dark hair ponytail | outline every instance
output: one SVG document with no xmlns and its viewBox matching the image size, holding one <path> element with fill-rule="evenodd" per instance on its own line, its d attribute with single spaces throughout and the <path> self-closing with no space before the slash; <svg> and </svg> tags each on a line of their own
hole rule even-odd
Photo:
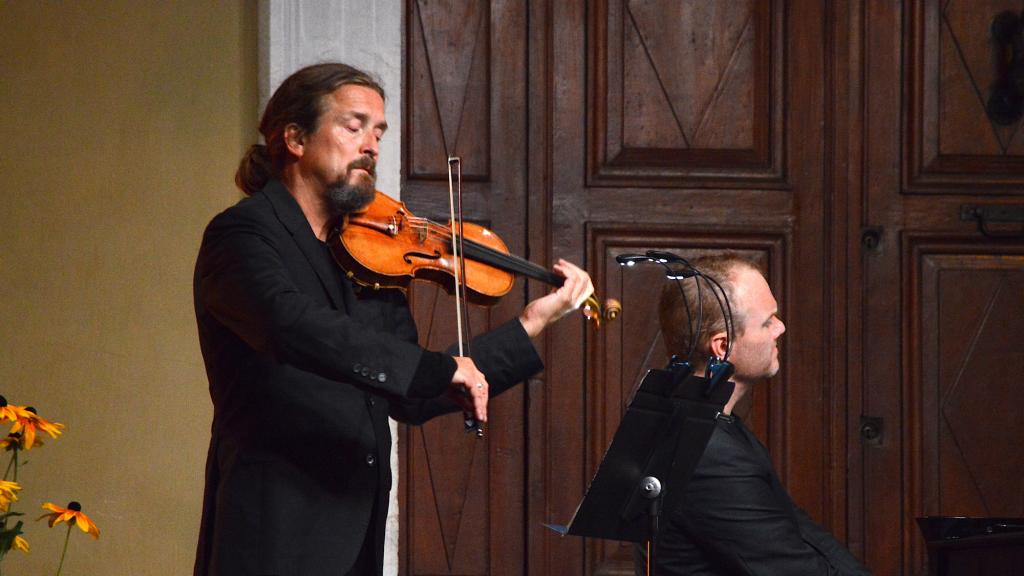
<svg viewBox="0 0 1024 576">
<path fill-rule="evenodd" d="M 236 184 L 247 196 L 257 192 L 272 178 L 278 177 L 290 158 L 284 139 L 284 129 L 291 124 L 296 124 L 303 132 L 310 133 L 315 131 L 323 108 L 322 99 L 344 85 L 360 85 L 374 90 L 384 99 L 385 93 L 378 81 L 363 71 L 342 63 L 323 63 L 302 68 L 291 75 L 277 88 L 267 104 L 260 123 L 260 131 L 267 145 L 256 144 L 250 147 L 240 162 L 235 178 Z"/>
<path fill-rule="evenodd" d="M 235 185 L 247 195 L 251 195 L 263 188 L 266 184 L 276 173 L 266 146 L 262 144 L 251 145 L 240 162 L 235 175 Z"/>
</svg>

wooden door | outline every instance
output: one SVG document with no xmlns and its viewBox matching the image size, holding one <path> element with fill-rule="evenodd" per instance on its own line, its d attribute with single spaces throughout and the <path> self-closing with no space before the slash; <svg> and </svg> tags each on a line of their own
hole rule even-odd
<svg viewBox="0 0 1024 576">
<path fill-rule="evenodd" d="M 443 222 L 448 220 L 447 157 L 451 155 L 462 157 L 464 217 L 492 228 L 515 254 L 526 254 L 526 216 L 526 5 L 520 2 L 483 2 L 463 0 L 409 0 L 405 5 L 405 49 L 403 139 L 403 197 L 414 214 Z M 401 427 L 399 442 L 400 570 L 403 574 L 515 575 L 524 573 L 525 480 L 526 442 L 524 423 L 526 387 L 519 386 L 490 403 L 488 437 L 481 442 L 464 433 L 461 415 L 444 416 L 421 427 Z M 410 300 L 422 343 L 434 350 L 443 349 L 455 341 L 454 303 L 448 295 L 430 284 L 415 285 Z M 471 332 L 478 333 L 517 316 L 524 303 L 525 286 L 520 280 L 513 292 L 493 308 L 473 308 L 470 321 Z"/>
<path fill-rule="evenodd" d="M 780 375 L 755 391 L 751 420 L 795 499 L 879 574 L 918 574 L 924 569 L 923 545 L 913 520 L 922 515 L 1024 515 L 1024 458 L 1015 448 L 1023 437 L 1021 381 L 1024 359 L 1012 337 L 1024 330 L 1024 253 L 1019 224 L 990 226 L 996 238 L 980 234 L 969 207 L 1024 205 L 1024 139 L 1018 118 L 999 124 L 985 114 L 1001 57 L 992 40 L 992 19 L 1001 12 L 1021 13 L 1024 2 L 992 0 L 790 0 L 533 0 L 488 2 L 409 0 L 406 11 L 405 197 L 420 214 L 443 218 L 445 156 L 453 152 L 465 157 L 468 216 L 493 226 L 516 252 L 546 266 L 559 256 L 587 265 L 604 297 L 618 297 L 625 307 L 620 321 L 595 334 L 576 321 L 561 322 L 539 342 L 548 367 L 542 375 L 494 402 L 491 436 L 484 444 L 466 441 L 455 417 L 402 433 L 402 570 L 409 574 L 590 574 L 628 571 L 629 549 L 614 544 L 556 537 L 541 524 L 568 522 L 621 416 L 623 402 L 645 368 L 664 362 L 653 303 L 662 280 L 656 270 L 620 270 L 613 258 L 620 253 L 659 247 L 687 254 L 738 249 L 763 263 L 787 324 Z M 425 340 L 435 347 L 451 338 L 450 314 L 437 312 L 445 298 L 428 288 L 414 292 L 413 305 Z M 474 312 L 477 330 L 514 316 L 524 301 L 547 288 L 529 285 L 491 311 Z"/>
<path fill-rule="evenodd" d="M 850 531 L 859 534 L 868 563 L 879 574 L 924 574 L 924 543 L 913 520 L 923 515 L 1024 516 L 1024 456 L 1018 448 L 1024 438 L 1023 353 L 1017 342 L 1024 327 L 1024 250 L 1020 225 L 989 224 L 994 238 L 982 234 L 974 221 L 961 218 L 977 205 L 1022 208 L 1024 177 L 1024 138 L 1019 117 L 996 121 L 985 111 L 994 91 L 1000 88 L 999 62 L 1010 54 L 993 41 L 992 25 L 997 14 L 1007 12 L 1018 21 L 1024 3 L 1017 1 L 907 0 L 903 2 L 850 3 L 850 107 L 863 110 L 863 123 L 851 123 L 849 263 L 851 293 L 849 366 L 852 383 L 850 418 L 864 415 L 882 419 L 882 433 L 876 440 L 853 446 Z"/>
<path fill-rule="evenodd" d="M 753 427 L 772 451 L 779 473 L 798 502 L 825 525 L 843 527 L 846 423 L 836 409 L 845 395 L 832 366 L 835 333 L 832 328 L 830 143 L 826 131 L 826 55 L 828 14 L 826 3 L 809 1 L 735 0 L 570 0 L 530 3 L 530 56 L 529 237 L 532 252 L 543 260 L 560 257 L 584 262 L 605 294 L 623 301 L 622 318 L 597 334 L 574 322 L 559 326 L 546 341 L 547 368 L 543 382 L 530 389 L 528 483 L 528 567 L 531 574 L 606 574 L 632 571 L 630 547 L 614 543 L 557 537 L 539 527 L 544 522 L 565 523 L 572 515 L 620 419 L 625 400 L 645 368 L 666 362 L 657 329 L 656 301 L 664 279 L 656 270 L 622 269 L 613 262 L 617 254 L 659 247 L 688 255 L 711 251 L 740 250 L 764 262 L 789 330 L 782 341 L 782 372 L 755 392 Z"/>
</svg>

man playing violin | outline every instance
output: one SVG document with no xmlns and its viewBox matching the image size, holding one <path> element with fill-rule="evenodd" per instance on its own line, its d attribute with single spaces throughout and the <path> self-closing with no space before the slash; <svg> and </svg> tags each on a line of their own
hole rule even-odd
<svg viewBox="0 0 1024 576">
<path fill-rule="evenodd" d="M 358 290 L 334 263 L 326 243 L 330 229 L 343 215 L 361 209 L 373 199 L 379 142 L 386 131 L 383 89 L 369 75 L 343 64 L 329 63 L 303 68 L 284 81 L 267 104 L 259 128 L 267 144 L 252 146 L 240 163 L 235 182 L 248 196 L 213 219 L 206 230 L 196 265 L 194 289 L 198 328 L 214 409 L 201 530 L 195 567 L 196 576 L 378 574 L 382 572 L 385 521 L 391 484 L 389 416 L 403 422 L 421 423 L 437 415 L 462 409 L 486 423 L 488 398 L 529 377 L 543 366 L 530 339 L 573 309 L 594 289 L 586 272 L 563 260 L 553 268 L 566 279 L 560 288 L 527 304 L 520 316 L 472 340 L 473 358 L 426 350 L 417 345 L 417 332 L 403 293 L 397 290 Z"/>
</svg>

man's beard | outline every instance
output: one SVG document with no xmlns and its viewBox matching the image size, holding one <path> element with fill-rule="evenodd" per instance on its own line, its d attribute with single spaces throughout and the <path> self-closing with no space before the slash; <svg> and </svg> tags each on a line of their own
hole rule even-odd
<svg viewBox="0 0 1024 576">
<path fill-rule="evenodd" d="M 348 165 L 345 177 L 342 181 L 336 183 L 328 188 L 327 195 L 328 205 L 333 216 L 339 216 L 358 211 L 366 207 L 375 197 L 375 164 L 372 159 L 364 156 L 354 161 Z M 355 182 L 351 182 L 353 171 L 361 168 L 367 171 L 368 177 L 359 177 Z"/>
</svg>

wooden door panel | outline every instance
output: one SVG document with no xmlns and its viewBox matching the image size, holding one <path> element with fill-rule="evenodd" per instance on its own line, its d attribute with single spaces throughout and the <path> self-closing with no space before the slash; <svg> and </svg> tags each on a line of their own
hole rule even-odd
<svg viewBox="0 0 1024 576">
<path fill-rule="evenodd" d="M 1024 405 L 1019 386 L 1024 369 L 1024 355 L 1015 336 L 1024 331 L 1024 246 L 993 246 L 977 240 L 944 240 L 929 236 L 912 236 L 908 241 L 910 289 L 909 346 L 914 352 L 909 381 L 909 405 L 907 434 L 913 447 L 906 464 L 911 483 L 908 515 L 981 516 L 1024 517 L 1024 493 L 1020 489 L 1020 480 L 1024 475 L 1024 458 L 1019 449 L 1019 439 L 1024 438 L 1024 424 L 1019 417 Z M 909 533 L 915 573 L 924 570 L 924 542 Z"/>
<path fill-rule="evenodd" d="M 617 252 L 660 246 L 691 253 L 732 247 L 758 254 L 767 261 L 788 326 L 780 376 L 757 391 L 755 421 L 796 501 L 827 526 L 843 520 L 830 517 L 833 498 L 844 498 L 844 485 L 833 485 L 831 395 L 844 393 L 828 379 L 824 270 L 828 270 L 824 140 L 823 60 L 825 5 L 814 2 L 612 2 L 573 1 L 531 3 L 531 79 L 531 150 L 530 251 L 585 262 L 602 292 L 625 301 L 620 321 L 596 335 L 571 322 L 554 327 L 546 342 L 547 357 L 560 359 L 546 369 L 542 402 L 530 406 L 530 447 L 529 492 L 530 573 L 589 574 L 628 570 L 628 551 L 617 544 L 558 537 L 532 527 L 545 522 L 563 523 L 571 517 L 620 418 L 625 396 L 645 366 L 664 364 L 657 337 L 655 283 L 649 277 L 627 278 L 611 262 Z"/>
<path fill-rule="evenodd" d="M 1024 136 L 1020 119 L 1004 124 L 990 118 L 985 109 L 1000 80 L 996 60 L 1007 56 L 993 40 L 992 29 L 995 15 L 1009 11 L 1019 16 L 1024 5 L 1016 0 L 916 0 L 908 2 L 907 103 L 905 157 L 908 169 L 905 178 L 905 189 L 912 192 L 959 193 L 964 186 L 972 193 L 980 189 L 989 194 L 1007 193 L 1006 187 L 1020 187 L 1024 182 Z"/>
<path fill-rule="evenodd" d="M 878 573 L 921 574 L 924 570 L 923 541 L 913 519 L 924 514 L 985 514 L 986 503 L 1013 481 L 1019 483 L 1018 461 L 997 433 L 982 443 L 980 435 L 1002 416 L 986 414 L 984 407 L 1006 392 L 1004 380 L 990 376 L 994 356 L 1014 371 L 1001 343 L 1012 341 L 1021 326 L 985 311 L 996 303 L 1010 311 L 1021 305 L 1005 299 L 1020 262 L 1000 255 L 1020 254 L 1021 238 L 992 240 L 978 233 L 973 222 L 960 221 L 962 205 L 994 202 L 1020 204 L 1024 170 L 1019 119 L 1005 126 L 991 120 L 985 106 L 997 83 L 997 58 L 1002 56 L 991 39 L 993 17 L 1009 9 L 1019 16 L 1022 2 L 939 0 L 905 0 L 900 3 L 851 2 L 852 30 L 864 19 L 852 41 L 851 78 L 862 77 L 859 112 L 851 108 L 852 141 L 861 138 L 852 157 L 864 159 L 851 173 L 850 287 L 851 335 L 852 420 L 861 415 L 884 418 L 885 430 L 879 440 L 851 447 L 851 539 L 861 541 L 869 566 Z M 1016 506 L 1014 498 L 996 497 L 1004 511 Z"/>
<path fill-rule="evenodd" d="M 473 180 L 489 179 L 490 107 L 490 43 L 492 35 L 489 3 L 452 0 L 433 1 L 410 0 L 407 7 L 407 119 L 412 129 L 406 132 L 404 160 L 409 180 L 447 178 L 447 155 L 463 156 L 463 178 Z"/>
<path fill-rule="evenodd" d="M 723 1 L 656 1 L 602 0 L 594 3 L 589 28 L 594 47 L 591 53 L 591 116 L 588 147 L 590 151 L 588 172 L 590 185 L 608 185 L 626 180 L 629 185 L 692 186 L 714 181 L 755 180 L 760 184 L 781 178 L 782 103 L 779 81 L 782 67 L 780 3 L 765 0 Z"/>
<path fill-rule="evenodd" d="M 491 406 L 492 418 L 500 425 L 488 430 L 488 440 L 479 441 L 464 433 L 461 414 L 453 414 L 437 418 L 421 426 L 402 427 L 400 439 L 400 500 L 403 574 L 490 574 L 491 554 L 490 545 L 491 531 L 509 529 L 509 522 L 501 522 L 507 510 L 500 502 L 494 507 L 491 501 L 492 490 L 502 488 L 503 480 L 498 478 L 498 485 L 491 485 L 492 476 L 503 474 L 501 462 L 492 467 L 490 448 L 494 444 L 519 443 L 515 396 L 508 402 L 498 398 Z M 454 299 L 436 285 L 417 282 L 410 292 L 410 301 L 419 330 L 421 345 L 433 350 L 443 350 L 455 342 Z M 487 309 L 471 305 L 470 322 L 475 334 L 493 327 L 493 314 Z M 512 500 L 516 496 L 513 490 L 506 495 Z"/>
<path fill-rule="evenodd" d="M 445 223 L 448 219 L 447 157 L 457 154 L 462 160 L 464 217 L 496 231 L 514 254 L 525 255 L 526 217 L 526 5 L 522 2 L 485 2 L 462 0 L 408 0 L 405 4 L 405 58 L 402 136 L 403 148 L 403 199 L 414 214 Z M 421 427 L 401 427 L 399 440 L 400 570 L 402 574 L 517 575 L 525 572 L 525 479 L 524 385 L 515 387 L 489 405 L 490 426 L 483 442 L 463 433 L 461 415 L 444 416 Z M 423 346 L 441 351 L 456 341 L 453 299 L 435 286 L 417 283 L 411 292 L 410 300 Z M 489 309 L 471 307 L 471 328 L 475 335 L 517 316 L 524 305 L 525 285 L 520 281 L 500 303 Z"/>
</svg>

